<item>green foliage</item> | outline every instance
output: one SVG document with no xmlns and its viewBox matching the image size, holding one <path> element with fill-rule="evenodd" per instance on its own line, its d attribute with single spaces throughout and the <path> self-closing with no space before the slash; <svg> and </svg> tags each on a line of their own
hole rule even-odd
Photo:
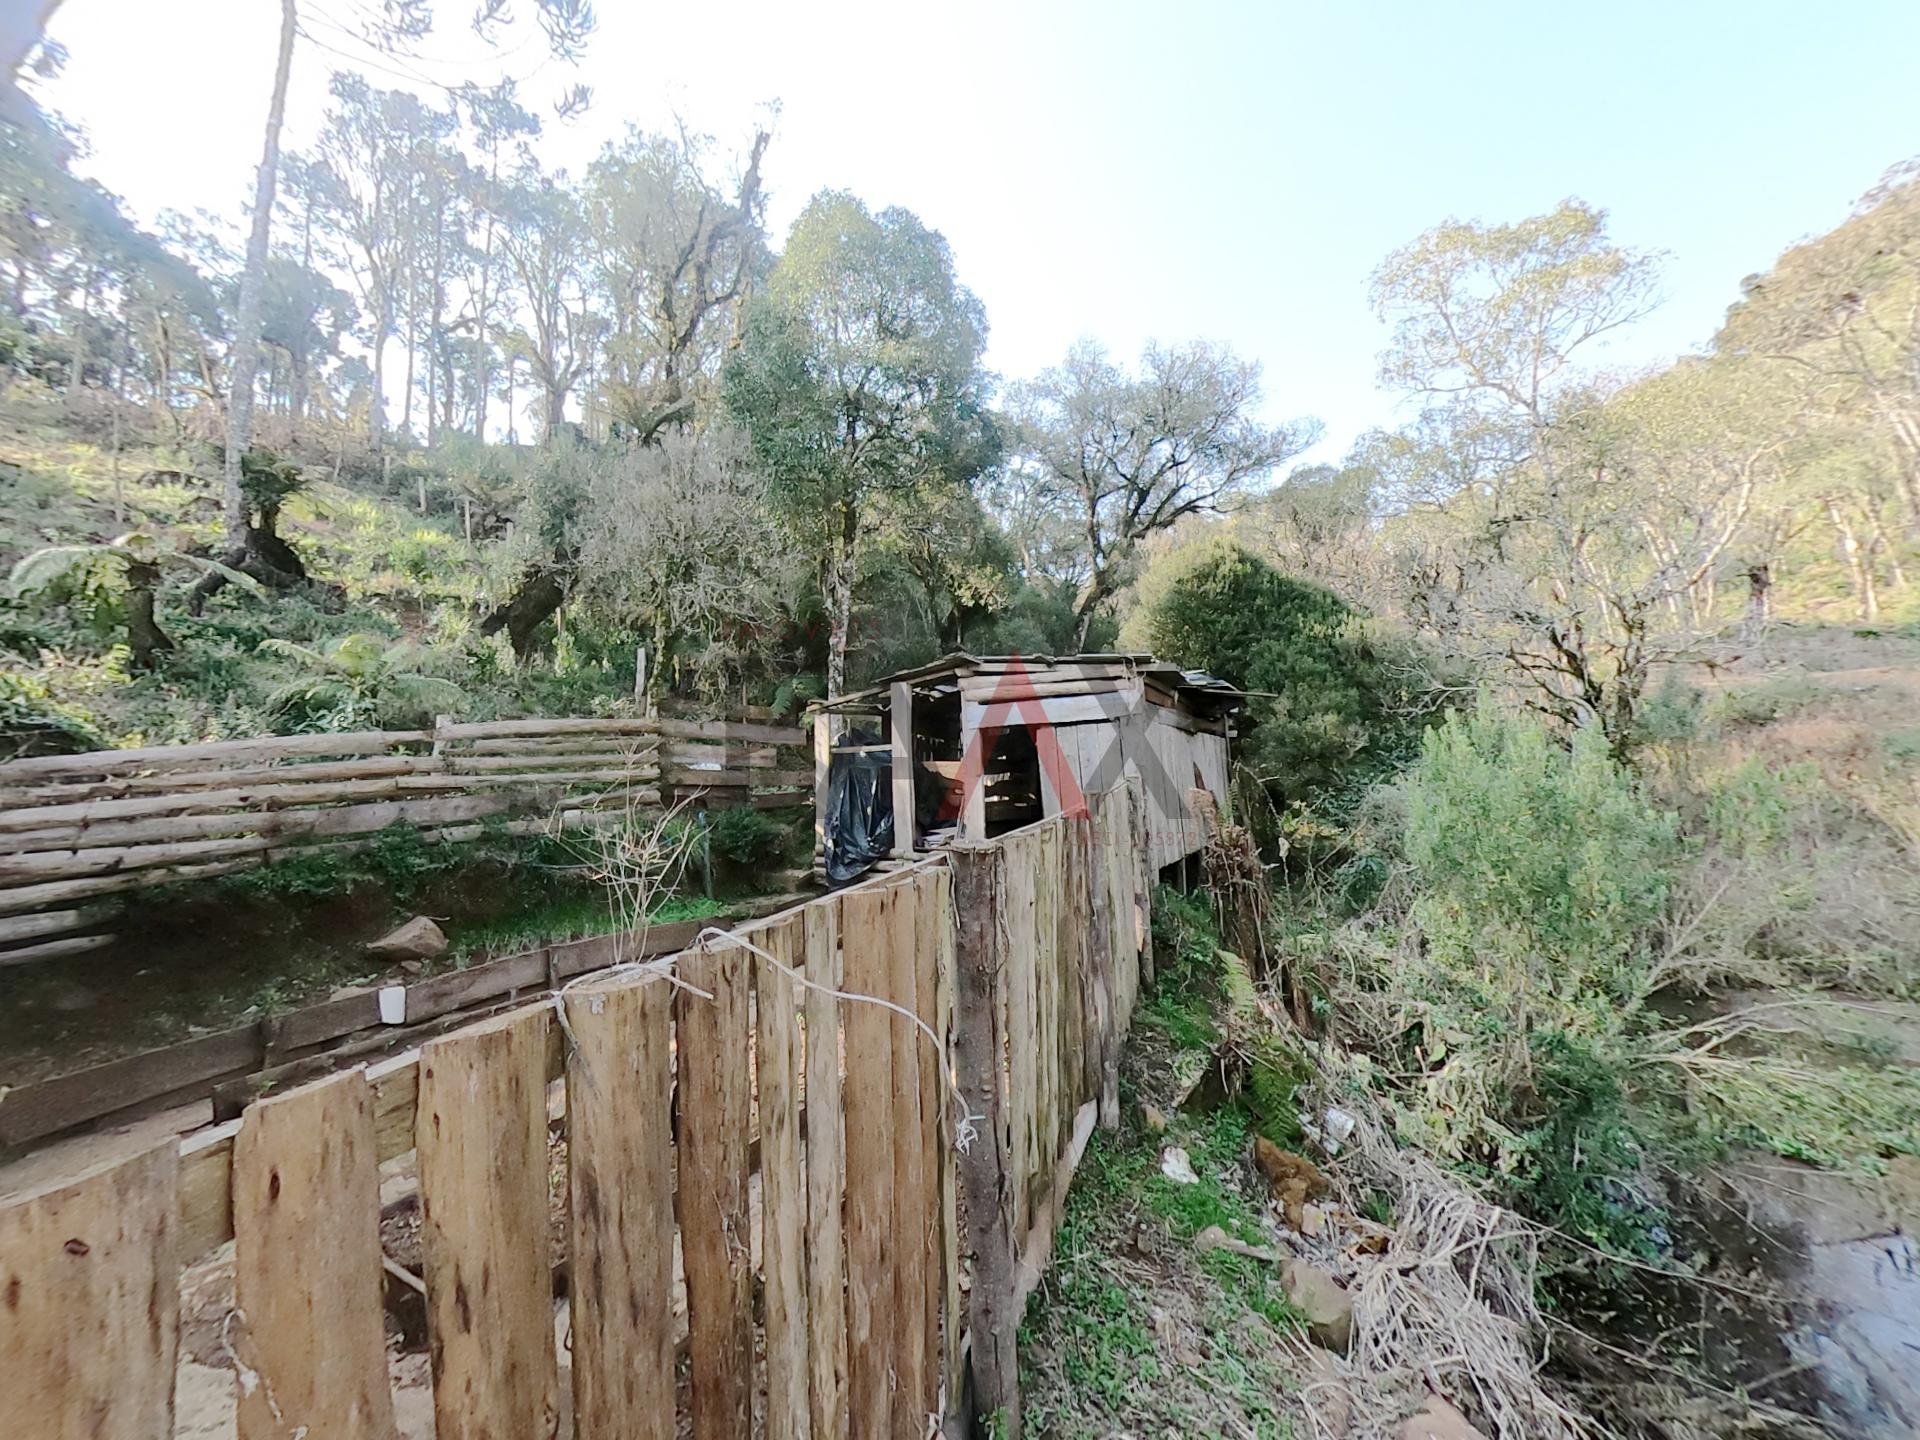
<svg viewBox="0 0 1920 1440">
<path fill-rule="evenodd" d="M 1139 607 L 1124 629 L 1123 643 L 1211 673 L 1253 692 L 1241 754 L 1276 794 L 1288 800 L 1315 798 L 1378 773 L 1404 755 L 1417 728 L 1405 715 L 1406 697 L 1391 680 L 1360 616 L 1339 597 L 1319 586 L 1290 578 L 1230 538 L 1211 536 L 1173 550 L 1149 570 L 1138 586 Z"/>
<path fill-rule="evenodd" d="M 415 827 L 398 822 L 370 837 L 370 843 L 362 850 L 299 854 L 223 878 L 217 883 L 240 895 L 293 898 L 337 895 L 363 884 L 376 885 L 402 905 L 437 878 L 468 864 L 491 842 L 483 840 L 461 845 L 423 839 Z"/>
<path fill-rule="evenodd" d="M 1491 945 L 1514 957 L 1546 989 L 1566 986 L 1561 965 L 1577 966 L 1576 980 L 1622 1000 L 1633 997 L 1632 968 L 1665 904 L 1678 851 L 1676 819 L 1660 811 L 1609 755 L 1603 737 L 1591 730 L 1576 733 L 1569 750 L 1536 722 L 1510 717 L 1485 700 L 1472 714 L 1454 716 L 1427 735 L 1409 787 L 1407 853 L 1422 884 L 1415 911 L 1430 952 L 1468 966 Z"/>
<path fill-rule="evenodd" d="M 452 682 L 407 668 L 415 653 L 409 645 L 386 645 L 378 636 L 357 632 L 343 635 L 320 650 L 280 638 L 261 641 L 261 649 L 292 658 L 312 673 L 283 685 L 269 695 L 267 704 L 288 729 L 295 731 L 348 731 L 384 725 L 430 722 L 436 708 L 459 704 L 465 693 Z"/>
<path fill-rule="evenodd" d="M 762 812 L 748 805 L 721 810 L 712 817 L 707 829 L 707 842 L 712 853 L 730 864 L 746 869 L 763 869 L 776 863 L 783 855 L 790 841 L 790 831 Z"/>
<path fill-rule="evenodd" d="M 106 747 L 107 740 L 79 707 L 55 697 L 49 690 L 42 676 L 0 667 L 0 759 L 22 758 L 34 755 L 70 753 Z"/>
</svg>

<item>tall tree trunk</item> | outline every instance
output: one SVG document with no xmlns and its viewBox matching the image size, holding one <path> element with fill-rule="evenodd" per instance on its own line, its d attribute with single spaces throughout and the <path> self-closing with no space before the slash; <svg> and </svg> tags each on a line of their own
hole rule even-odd
<svg viewBox="0 0 1920 1440">
<path fill-rule="evenodd" d="M 858 532 L 858 516 L 852 505 L 843 503 L 841 507 L 841 525 L 833 554 L 829 558 L 823 586 L 829 617 L 829 643 L 827 661 L 827 692 L 829 700 L 842 695 L 846 688 L 846 659 L 850 635 L 854 574 L 854 555 Z"/>
<path fill-rule="evenodd" d="M 383 452 L 385 351 L 390 332 L 389 300 L 383 283 L 376 297 L 376 312 L 373 352 L 373 379 L 369 421 L 369 444 L 376 454 Z"/>
<path fill-rule="evenodd" d="M 1878 616 L 1877 590 L 1871 559 L 1862 546 L 1850 521 L 1836 501 L 1830 497 L 1823 500 L 1824 507 L 1837 536 L 1841 557 L 1847 569 L 1854 594 L 1859 619 L 1870 622 Z"/>
<path fill-rule="evenodd" d="M 1767 630 L 1773 616 L 1772 591 L 1773 582 L 1770 563 L 1764 560 L 1755 562 L 1746 568 L 1745 574 L 1748 584 L 1745 627 L 1745 646 L 1758 654 L 1763 649 Z"/>
<path fill-rule="evenodd" d="M 155 592 L 160 580 L 158 564 L 130 561 L 124 565 L 127 587 L 127 626 L 131 668 L 137 671 L 152 670 L 157 652 L 174 649 L 174 642 L 159 625 L 155 612 Z"/>
<path fill-rule="evenodd" d="M 242 486 L 241 457 L 250 445 L 257 357 L 282 128 L 297 19 L 294 0 L 281 0 L 281 30 L 262 158 L 257 174 L 253 216 L 235 321 L 223 473 L 223 520 L 229 551 L 245 550 L 248 511 Z"/>
</svg>

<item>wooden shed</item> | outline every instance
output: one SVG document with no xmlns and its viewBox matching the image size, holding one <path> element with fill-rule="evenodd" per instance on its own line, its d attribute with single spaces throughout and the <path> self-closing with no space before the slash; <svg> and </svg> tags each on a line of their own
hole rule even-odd
<svg viewBox="0 0 1920 1440">
<path fill-rule="evenodd" d="M 1241 692 L 1214 677 L 1141 654 L 1088 654 L 1061 658 L 954 654 L 814 707 L 817 867 L 831 879 L 845 880 L 850 870 L 935 848 L 953 839 L 985 839 L 1079 805 L 1124 779 L 1135 781 L 1145 804 L 1152 864 L 1161 869 L 1198 850 L 1205 841 L 1187 796 L 1198 787 L 1225 799 L 1234 715 L 1245 702 Z M 857 837 L 861 803 L 884 817 L 878 830 L 884 840 L 863 853 Z"/>
</svg>

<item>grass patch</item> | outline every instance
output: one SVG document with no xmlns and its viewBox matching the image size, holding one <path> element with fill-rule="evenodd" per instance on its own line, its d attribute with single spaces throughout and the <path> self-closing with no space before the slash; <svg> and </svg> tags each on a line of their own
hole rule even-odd
<svg viewBox="0 0 1920 1440">
<path fill-rule="evenodd" d="M 1271 1244 L 1261 1187 L 1248 1159 L 1256 1121 L 1239 1103 L 1192 1116 L 1172 1108 L 1172 1097 L 1209 1059 L 1223 1032 L 1224 997 L 1216 938 L 1205 902 L 1164 890 L 1154 897 L 1158 979 L 1140 1002 L 1121 1086 L 1129 1120 L 1116 1132 L 1095 1132 L 1074 1179 L 1050 1270 L 1030 1303 L 1021 1334 L 1027 1421 L 1033 1434 L 1104 1437 L 1115 1433 L 1285 1437 L 1295 1433 L 1287 1397 L 1297 1388 L 1291 1336 L 1299 1324 L 1270 1265 L 1223 1251 L 1197 1252 L 1191 1242 L 1212 1225 L 1249 1244 Z M 1160 1156 L 1166 1146 L 1184 1147 L 1200 1181 L 1180 1186 L 1161 1173 Z M 1143 1124 L 1143 1103 L 1169 1110 L 1164 1135 Z"/>
</svg>

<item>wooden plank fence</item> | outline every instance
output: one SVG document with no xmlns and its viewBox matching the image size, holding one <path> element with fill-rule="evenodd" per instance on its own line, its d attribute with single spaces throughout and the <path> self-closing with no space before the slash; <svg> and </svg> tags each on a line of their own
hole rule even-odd
<svg viewBox="0 0 1920 1440">
<path fill-rule="evenodd" d="M 220 875 L 314 851 L 362 849 L 388 826 L 407 825 L 429 840 L 477 839 L 494 827 L 518 835 L 594 823 L 610 814 L 689 799 L 714 807 L 749 804 L 767 808 L 809 802 L 812 773 L 803 730 L 752 720 L 629 719 L 530 719 L 472 723 L 442 721 L 431 730 L 278 737 L 28 758 L 0 763 L 0 966 L 82 953 L 111 943 L 99 929 L 113 918 L 100 899 L 175 880 Z"/>
<path fill-rule="evenodd" d="M 1001 840 L 947 853 L 695 945 L 673 959 L 605 973 L 395 1059 L 257 1101 L 239 1119 L 0 1202 L 0 1371 L 11 1379 L 10 1436 L 169 1436 L 182 1268 L 234 1240 L 236 1306 L 222 1327 L 234 1359 L 238 1436 L 391 1436 L 393 1380 L 383 1338 L 378 1176 L 412 1165 L 420 1200 L 435 1429 L 440 1436 L 925 1438 L 931 1423 L 1019 1426 L 1010 1350 L 1019 1310 L 1045 1262 L 1071 1173 L 1099 1111 L 1117 1095 L 1113 1071 L 1137 984 L 1146 922 L 1139 803 L 1125 788 Z M 558 1216 L 564 1236 L 566 1329 L 559 1342 L 549 1267 Z"/>
</svg>

